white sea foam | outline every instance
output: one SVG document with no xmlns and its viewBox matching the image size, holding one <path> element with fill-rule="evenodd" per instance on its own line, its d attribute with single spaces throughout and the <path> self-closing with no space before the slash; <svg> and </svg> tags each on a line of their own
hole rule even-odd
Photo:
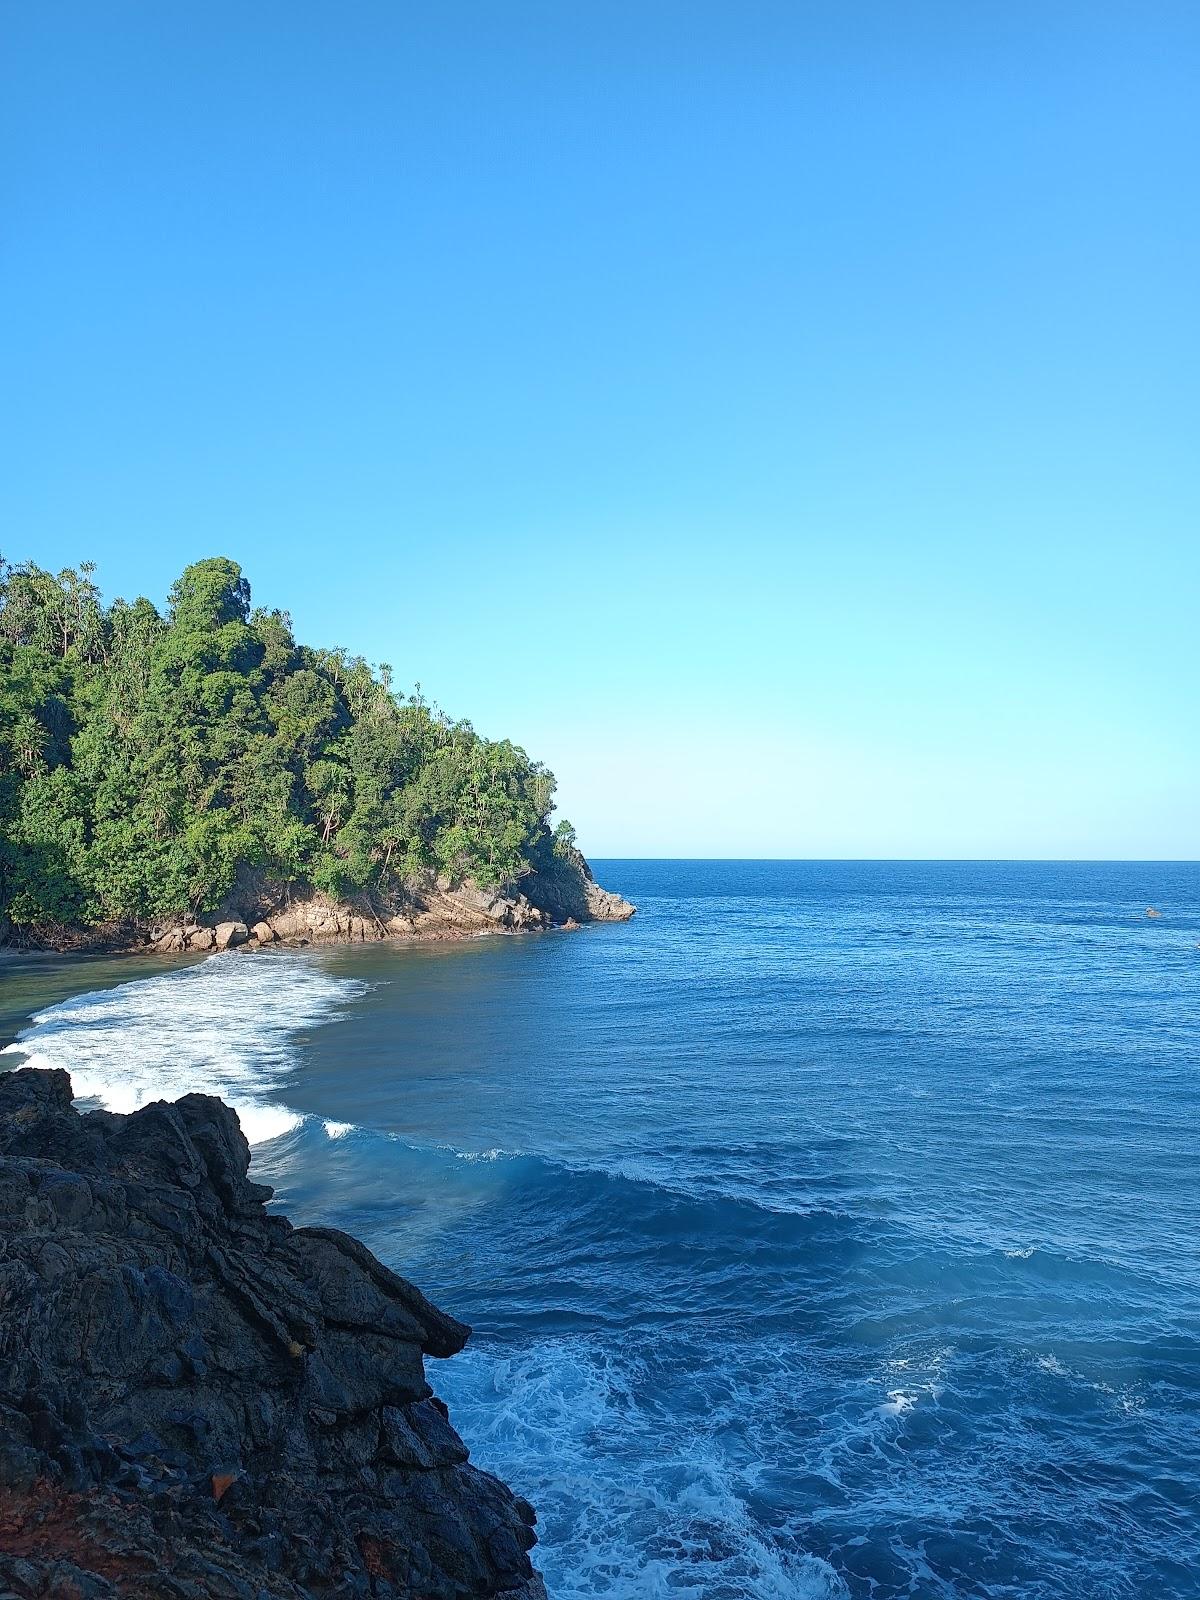
<svg viewBox="0 0 1200 1600">
<path fill-rule="evenodd" d="M 1070 1384 L 1082 1386 L 1104 1397 L 1111 1407 L 1126 1416 L 1135 1415 L 1145 1410 L 1147 1402 L 1145 1394 L 1138 1385 L 1123 1384 L 1119 1388 L 1106 1381 L 1096 1379 L 1067 1365 L 1053 1354 L 1038 1354 L 1031 1352 L 1038 1370 L 1065 1380 Z"/>
<path fill-rule="evenodd" d="M 324 1119 L 324 1132 L 330 1140 L 340 1140 L 355 1131 L 355 1125 L 351 1123 L 329 1119 Z"/>
<path fill-rule="evenodd" d="M 954 1353 L 953 1348 L 946 1345 L 914 1356 L 894 1357 L 884 1363 L 882 1381 L 886 1383 L 893 1374 L 904 1373 L 904 1386 L 887 1390 L 886 1399 L 874 1408 L 876 1414 L 884 1418 L 901 1418 L 921 1406 L 938 1403 L 945 1390 L 944 1375 Z"/>
<path fill-rule="evenodd" d="M 880 1414 L 884 1416 L 899 1416 L 914 1409 L 918 1400 L 918 1396 L 901 1390 L 894 1390 L 889 1392 L 887 1400 L 877 1408 Z"/>
<path fill-rule="evenodd" d="M 265 955 L 254 958 L 217 956 L 203 963 L 71 999 L 42 1011 L 3 1054 L 24 1058 L 24 1064 L 68 1070 L 77 1097 L 116 1112 L 130 1112 L 150 1102 L 198 1091 L 219 1095 L 236 1109 L 248 1141 L 256 1145 L 292 1130 L 303 1118 L 280 1098 L 296 1064 L 295 1035 L 330 1018 L 339 1007 L 366 987 L 356 981 L 332 977 L 309 957 Z"/>
<path fill-rule="evenodd" d="M 533 1554 L 557 1600 L 699 1600 L 719 1595 L 730 1600 L 842 1600 L 846 1587 L 828 1564 L 802 1550 L 801 1533 L 760 1525 L 749 1506 L 756 1467 L 728 1454 L 719 1420 L 698 1418 L 689 1426 L 665 1417 L 635 1358 L 614 1353 L 589 1339 L 568 1337 L 532 1341 L 514 1354 L 472 1346 L 437 1376 L 456 1426 L 472 1441 L 474 1458 L 534 1500 L 538 1507 L 543 1542 Z"/>
</svg>

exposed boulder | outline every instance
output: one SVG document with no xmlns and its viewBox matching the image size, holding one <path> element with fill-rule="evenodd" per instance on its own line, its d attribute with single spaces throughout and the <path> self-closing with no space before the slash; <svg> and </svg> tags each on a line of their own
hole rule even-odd
<svg viewBox="0 0 1200 1600">
<path fill-rule="evenodd" d="M 290 906 L 273 914 L 270 919 L 271 925 L 279 939 L 289 939 L 303 936 L 308 933 L 308 925 L 303 908 Z"/>
<path fill-rule="evenodd" d="M 219 1099 L 195 1094 L 125 1115 L 75 1112 L 66 1073 L 23 1069 L 0 1075 L 0 1596 L 148 1600 L 314 1600 L 337 1595 L 356 1600 L 545 1600 L 531 1561 L 533 1511 L 496 1479 L 476 1469 L 425 1378 L 424 1356 L 452 1356 L 470 1332 L 376 1260 L 360 1243 L 333 1229 L 293 1227 L 264 1208 L 271 1191 L 248 1179 L 249 1151 L 233 1113 Z"/>
<path fill-rule="evenodd" d="M 264 945 L 274 942 L 278 936 L 271 924 L 265 920 L 256 922 L 250 930 L 252 937 L 257 940 L 260 945 Z"/>
<path fill-rule="evenodd" d="M 246 943 L 250 936 L 248 926 L 243 921 L 226 921 L 218 924 L 213 931 L 215 947 L 219 952 Z"/>
</svg>

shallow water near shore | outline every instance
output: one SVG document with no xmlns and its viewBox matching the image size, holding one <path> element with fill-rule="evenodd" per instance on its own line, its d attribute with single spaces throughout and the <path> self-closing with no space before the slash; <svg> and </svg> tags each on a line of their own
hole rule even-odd
<svg viewBox="0 0 1200 1600">
<path fill-rule="evenodd" d="M 0 969 L 0 1027 L 22 1038 L 0 1062 L 67 1066 L 79 1094 L 121 1110 L 197 1088 L 235 1103 L 254 1142 L 255 1169 L 293 1219 L 347 1228 L 477 1330 L 465 1354 L 429 1369 L 477 1460 L 533 1500 L 541 1512 L 539 1560 L 555 1600 L 986 1597 L 990 1600 L 1136 1600 L 1200 1595 L 1200 865 L 601 862 L 596 876 L 640 906 L 632 924 L 426 947 L 365 946 L 212 958 L 195 964 L 10 957 Z"/>
</svg>

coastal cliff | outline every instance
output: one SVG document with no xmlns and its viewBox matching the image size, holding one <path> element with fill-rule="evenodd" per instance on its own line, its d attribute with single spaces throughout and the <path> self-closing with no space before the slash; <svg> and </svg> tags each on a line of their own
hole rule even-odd
<svg viewBox="0 0 1200 1600">
<path fill-rule="evenodd" d="M 0 1595 L 44 1599 L 310 1600 L 330 1595 L 375 1600 L 544 1600 L 545 1591 L 529 1560 L 535 1512 L 495 1478 L 475 1468 L 425 1377 L 423 1358 L 455 1355 L 470 1333 L 345 1234 L 326 1228 L 296 1228 L 264 1208 L 272 1191 L 248 1180 L 249 1150 L 233 1113 L 219 1100 L 196 1093 L 128 1115 L 75 1112 L 67 1073 L 24 1069 L 0 1075 Z"/>
<path fill-rule="evenodd" d="M 597 884 L 585 859 L 575 851 L 571 858 L 505 887 L 487 888 L 469 878 L 460 880 L 428 873 L 405 882 L 393 894 L 335 898 L 306 883 L 280 883 L 249 872 L 241 874 L 223 904 L 205 915 L 106 922 L 83 926 L 46 923 L 19 930 L 0 917 L 0 943 L 72 952 L 153 950 L 164 954 L 262 948 L 275 944 L 355 943 L 394 940 L 419 942 L 452 940 L 492 933 L 517 933 L 576 928 L 586 923 L 628 921 L 637 911 L 633 903 Z"/>
<path fill-rule="evenodd" d="M 547 767 L 510 740 L 486 738 L 414 693 L 396 693 L 391 669 L 340 649 L 308 647 L 295 639 L 286 612 L 251 606 L 250 587 L 236 562 L 218 556 L 189 566 L 172 587 L 165 616 L 148 599 L 104 605 L 89 565 L 52 574 L 29 562 L 11 567 L 0 557 L 0 941 L 38 948 L 203 950 L 290 939 L 442 938 L 629 917 L 634 908 L 595 885 L 568 820 L 555 819 L 555 779 Z"/>
<path fill-rule="evenodd" d="M 574 928 L 590 922 L 614 922 L 630 920 L 636 908 L 624 898 L 597 885 L 583 854 L 575 850 L 502 889 L 485 887 L 470 879 L 460 881 L 428 874 L 405 883 L 397 896 L 337 902 L 304 886 L 269 884 L 245 874 L 223 907 L 199 923 L 177 919 L 172 925 L 133 929 L 133 942 L 152 944 L 157 951 L 203 950 L 260 946 L 276 943 L 369 942 L 382 939 L 447 940 L 483 934 L 544 931 L 553 928 Z"/>
</svg>

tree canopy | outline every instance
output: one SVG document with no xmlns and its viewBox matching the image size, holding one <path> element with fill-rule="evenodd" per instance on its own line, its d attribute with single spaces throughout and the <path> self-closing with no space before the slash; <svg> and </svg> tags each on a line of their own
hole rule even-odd
<svg viewBox="0 0 1200 1600">
<path fill-rule="evenodd" d="M 251 608 L 251 590 L 236 561 L 217 557 L 190 565 L 172 587 L 165 616 L 145 598 L 104 606 L 91 563 L 52 574 L 29 562 L 13 566 L 0 559 L 0 911 L 17 925 L 89 924 L 198 914 L 219 906 L 244 868 L 340 896 L 396 897 L 407 881 L 430 870 L 491 885 L 512 883 L 571 842 L 567 823 L 551 834 L 554 776 L 512 742 L 483 739 L 466 721 L 449 719 L 421 696 L 393 692 L 391 671 L 341 650 L 298 645 L 286 612 Z"/>
</svg>

